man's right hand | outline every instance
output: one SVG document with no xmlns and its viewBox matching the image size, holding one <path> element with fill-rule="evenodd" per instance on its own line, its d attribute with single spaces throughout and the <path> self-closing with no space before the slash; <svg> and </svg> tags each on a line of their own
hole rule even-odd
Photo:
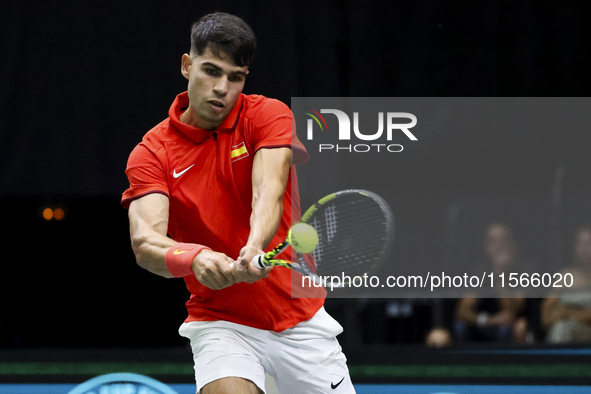
<svg viewBox="0 0 591 394">
<path fill-rule="evenodd" d="M 236 275 L 231 266 L 236 262 L 224 254 L 205 249 L 204 248 L 194 259 L 192 265 L 192 269 L 198 281 L 205 286 L 214 290 L 219 290 L 230 286 L 237 282 Z"/>
</svg>

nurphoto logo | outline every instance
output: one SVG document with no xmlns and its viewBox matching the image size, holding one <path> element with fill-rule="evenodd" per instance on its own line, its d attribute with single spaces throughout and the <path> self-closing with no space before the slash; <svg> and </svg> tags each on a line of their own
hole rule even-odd
<svg viewBox="0 0 591 394">
<path fill-rule="evenodd" d="M 330 151 L 338 153 L 343 152 L 388 152 L 395 153 L 403 151 L 403 145 L 396 143 L 392 143 L 393 137 L 399 133 L 405 136 L 411 141 L 418 141 L 417 137 L 409 130 L 417 125 L 417 117 L 411 113 L 403 112 L 377 112 L 377 131 L 369 130 L 360 130 L 359 122 L 360 116 L 359 112 L 353 112 L 353 119 L 352 126 L 349 115 L 340 109 L 321 109 L 317 111 L 311 108 L 304 107 L 306 115 L 310 117 L 307 121 L 306 137 L 309 141 L 314 140 L 314 132 L 330 133 L 327 121 L 322 114 L 331 114 L 335 116 L 338 123 L 338 141 L 352 142 L 361 141 L 365 143 L 347 144 L 339 143 L 335 144 L 323 143 L 319 144 L 319 152 L 325 152 Z M 364 112 L 363 116 L 372 116 Z"/>
</svg>

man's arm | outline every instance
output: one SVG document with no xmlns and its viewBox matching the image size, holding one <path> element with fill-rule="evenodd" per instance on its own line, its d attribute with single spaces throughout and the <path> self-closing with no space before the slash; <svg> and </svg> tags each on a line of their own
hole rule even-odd
<svg viewBox="0 0 591 394">
<path fill-rule="evenodd" d="M 458 300 L 455 313 L 456 317 L 456 320 L 475 325 L 477 324 L 479 313 L 475 310 L 478 299 L 474 297 L 466 297 Z"/>
<path fill-rule="evenodd" d="M 570 308 L 568 310 L 570 317 L 582 323 L 589 325 L 591 325 L 591 308 L 578 309 Z"/>
<path fill-rule="evenodd" d="M 165 256 L 169 248 L 173 246 L 176 242 L 167 237 L 169 201 L 167 197 L 158 193 L 153 193 L 131 202 L 128 213 L 130 224 L 130 232 L 132 247 L 136 258 L 136 262 L 143 268 L 155 274 L 169 278 L 173 277 L 168 270 L 164 261 Z"/>
<path fill-rule="evenodd" d="M 169 249 L 178 243 L 167 236 L 169 213 L 169 201 L 167 197 L 158 193 L 152 193 L 131 202 L 129 209 L 130 233 L 132 246 L 138 265 L 157 275 L 169 278 L 173 277 L 165 264 L 165 257 Z M 204 285 L 212 289 L 219 289 L 235 284 L 236 278 L 230 266 L 233 261 L 224 254 L 218 253 L 204 249 L 197 254 L 192 263 L 192 269 L 197 279 Z"/>
<path fill-rule="evenodd" d="M 263 251 L 269 244 L 279 228 L 283 211 L 283 197 L 288 180 L 291 163 L 291 148 L 279 148 L 267 149 L 263 148 L 256 153 L 253 163 L 252 184 L 253 188 L 252 207 L 252 213 L 250 219 L 250 233 L 247 243 L 241 250 L 238 262 L 242 270 L 248 267 L 249 277 L 243 280 L 252 282 L 267 276 L 271 269 L 260 270 L 249 263 L 255 255 L 263 253 Z"/>
<path fill-rule="evenodd" d="M 512 298 L 502 298 L 499 300 L 500 306 L 500 310 L 489 318 L 488 324 L 493 325 L 508 325 L 513 323 L 521 313 L 525 307 L 525 299 L 520 297 L 516 297 Z"/>
<path fill-rule="evenodd" d="M 559 298 L 555 297 L 545 298 L 542 303 L 541 308 L 541 316 L 542 326 L 547 330 L 551 328 L 558 321 L 566 319 L 575 319 L 584 324 L 591 325 L 591 308 L 578 308 L 566 306 L 561 304 Z"/>
<path fill-rule="evenodd" d="M 476 310 L 478 298 L 468 297 L 459 300 L 456 312 L 456 319 L 474 325 L 501 325 L 512 324 L 524 306 L 525 300 L 522 298 L 504 298 L 500 299 L 500 311 L 490 316 L 486 313 L 480 313 Z"/>
</svg>

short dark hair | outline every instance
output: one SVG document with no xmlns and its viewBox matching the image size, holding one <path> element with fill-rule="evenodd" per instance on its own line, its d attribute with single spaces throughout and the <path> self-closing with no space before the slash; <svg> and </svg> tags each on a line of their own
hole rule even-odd
<svg viewBox="0 0 591 394">
<path fill-rule="evenodd" d="M 235 64 L 240 67 L 250 66 L 256 51 L 256 37 L 250 26 L 239 17 L 225 13 L 216 12 L 211 14 L 205 15 L 192 25 L 191 34 L 191 51 L 198 55 L 202 55 L 208 46 L 215 55 L 219 56 L 219 52 L 223 52 L 230 55 Z"/>
</svg>

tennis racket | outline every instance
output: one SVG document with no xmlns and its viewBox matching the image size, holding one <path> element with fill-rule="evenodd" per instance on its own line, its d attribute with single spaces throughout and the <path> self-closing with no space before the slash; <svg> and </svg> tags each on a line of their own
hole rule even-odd
<svg viewBox="0 0 591 394">
<path fill-rule="evenodd" d="M 350 189 L 337 192 L 324 197 L 310 207 L 302 216 L 301 221 L 313 227 L 317 234 L 318 244 L 311 253 L 301 253 L 294 250 L 298 261 L 283 260 L 274 258 L 290 245 L 290 237 L 269 252 L 255 256 L 253 263 L 262 269 L 268 266 L 286 267 L 295 270 L 317 282 L 329 276 L 361 276 L 377 270 L 386 259 L 394 239 L 394 217 L 387 203 L 378 195 L 370 191 Z M 349 284 L 341 282 L 337 287 L 343 287 Z"/>
</svg>

